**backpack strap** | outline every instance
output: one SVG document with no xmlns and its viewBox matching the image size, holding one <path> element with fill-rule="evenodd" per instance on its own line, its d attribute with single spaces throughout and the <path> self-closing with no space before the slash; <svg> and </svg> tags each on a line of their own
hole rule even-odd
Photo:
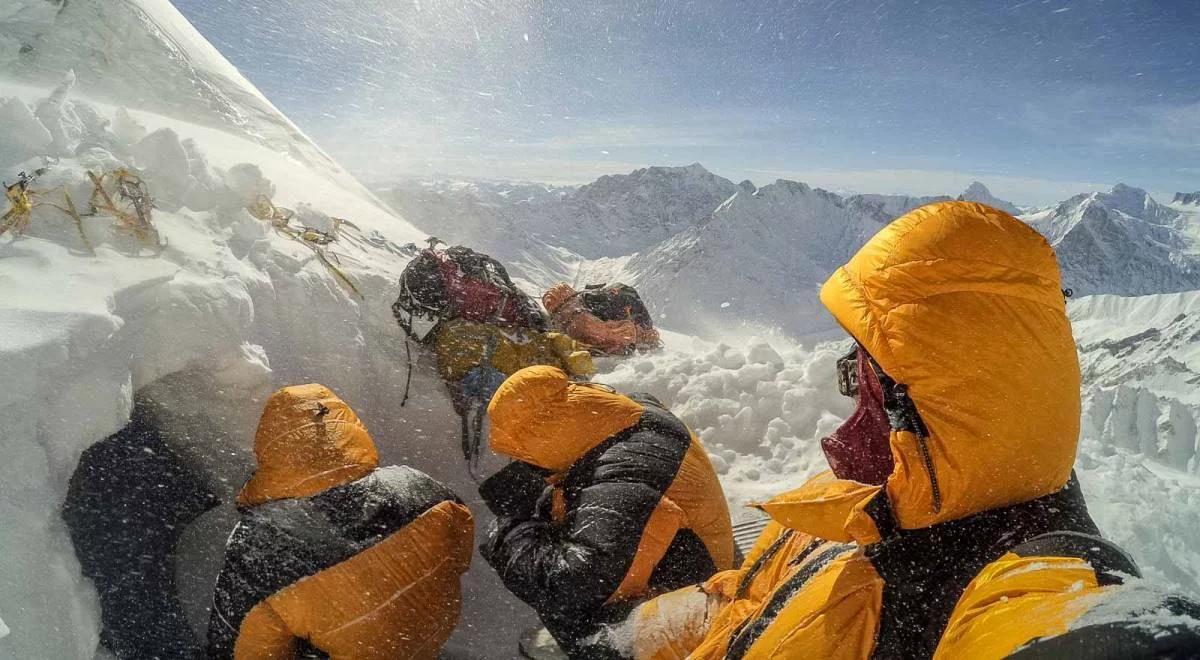
<svg viewBox="0 0 1200 660">
<path fill-rule="evenodd" d="M 1012 548 L 1010 552 L 1022 557 L 1043 556 L 1071 557 L 1082 559 L 1091 565 L 1101 586 L 1122 584 L 1125 576 L 1142 577 L 1141 572 L 1131 556 L 1123 549 L 1101 536 L 1071 531 L 1054 531 L 1034 537 Z"/>
</svg>

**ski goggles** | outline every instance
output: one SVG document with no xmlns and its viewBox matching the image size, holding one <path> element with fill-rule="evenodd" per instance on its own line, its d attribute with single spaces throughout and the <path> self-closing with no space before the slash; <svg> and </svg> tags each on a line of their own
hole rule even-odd
<svg viewBox="0 0 1200 660">
<path fill-rule="evenodd" d="M 858 348 L 856 344 L 847 354 L 838 359 L 836 363 L 838 388 L 841 395 L 853 398 L 858 396 L 859 388 L 857 365 Z"/>
</svg>

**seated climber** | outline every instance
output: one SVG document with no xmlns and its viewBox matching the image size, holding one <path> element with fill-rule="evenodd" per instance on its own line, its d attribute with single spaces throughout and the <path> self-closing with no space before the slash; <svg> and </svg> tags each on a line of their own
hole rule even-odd
<svg viewBox="0 0 1200 660">
<path fill-rule="evenodd" d="M 595 286 L 578 292 L 566 283 L 558 283 L 545 292 L 542 299 L 554 327 L 598 353 L 610 355 L 629 355 L 638 350 L 651 350 L 661 346 L 659 334 L 653 325 L 649 314 L 634 288 L 622 284 Z"/>
<path fill-rule="evenodd" d="M 176 579 L 177 545 L 184 528 L 219 502 L 209 476 L 162 432 L 152 408 L 138 404 L 127 427 L 85 450 L 71 479 L 62 512 L 84 575 L 93 581 L 99 600 L 102 627 L 99 642 L 117 658 L 201 658 L 204 649 L 187 621 Z"/>
<path fill-rule="evenodd" d="M 473 471 L 482 436 L 482 427 L 488 401 L 505 378 L 522 368 L 541 364 L 560 367 L 575 377 L 586 378 L 594 372 L 591 358 L 586 349 L 565 335 L 548 331 L 545 317 L 534 301 L 514 284 L 503 265 L 492 257 L 461 246 L 437 249 L 438 240 L 431 237 L 429 247 L 420 251 L 405 269 L 400 278 L 400 294 L 393 306 L 393 314 L 406 335 L 424 346 L 432 346 L 436 354 L 438 370 L 462 423 L 462 450 Z"/>
<path fill-rule="evenodd" d="M 735 555 L 729 512 L 720 484 L 704 450 L 685 425 L 649 395 L 624 395 L 602 385 L 572 382 L 561 369 L 539 366 L 521 370 L 505 381 L 489 404 L 491 448 L 515 461 L 483 483 L 479 492 L 498 519 L 481 551 L 508 589 L 535 609 L 550 632 L 572 657 L 594 657 L 586 639 L 605 621 L 622 617 L 640 600 L 703 580 L 734 565 Z"/>
<path fill-rule="evenodd" d="M 209 635 L 209 655 L 213 658 L 294 658 L 316 653 L 335 658 L 435 658 L 457 624 L 460 610 L 460 577 L 468 568 L 472 552 L 473 524 L 470 512 L 450 490 L 421 472 L 402 466 L 378 467 L 376 448 L 367 431 L 350 407 L 324 386 L 313 384 L 285 388 L 272 395 L 266 404 L 255 439 L 256 471 L 237 498 L 243 516 L 228 540 L 224 565 L 215 589 Z"/>
<path fill-rule="evenodd" d="M 691 616 L 655 617 L 653 600 L 605 636 L 626 657 L 666 657 L 679 652 L 693 658 L 1111 658 L 1196 657 L 1200 644 L 1200 605 L 1143 582 L 1134 560 L 1098 532 L 1072 471 L 1080 422 L 1080 371 L 1053 250 L 1037 231 L 999 210 L 967 201 L 924 206 L 887 225 L 825 283 L 820 299 L 858 344 L 838 365 L 840 392 L 857 400 L 856 411 L 821 445 L 832 469 L 760 506 L 773 520 L 740 570 L 715 575 L 702 587 L 708 598 L 691 597 Z"/>
</svg>

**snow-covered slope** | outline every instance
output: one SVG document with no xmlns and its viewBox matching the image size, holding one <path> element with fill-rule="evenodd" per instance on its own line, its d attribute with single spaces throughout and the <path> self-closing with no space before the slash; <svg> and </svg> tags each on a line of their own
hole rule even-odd
<svg viewBox="0 0 1200 660">
<path fill-rule="evenodd" d="M 837 195 L 796 182 L 781 180 L 752 192 L 742 190 L 719 207 L 705 223 L 676 235 L 650 252 L 631 258 L 624 271 L 654 304 L 654 309 L 664 327 L 711 335 L 715 329 L 746 323 L 777 327 L 793 335 L 824 331 L 834 327 L 831 319 L 818 308 L 815 297 L 819 286 L 834 268 L 842 263 L 890 218 L 875 205 L 844 200 Z"/>
<path fill-rule="evenodd" d="M 1080 194 L 1053 208 L 1022 217 L 1046 236 L 1057 251 L 1065 286 L 1073 289 L 1077 295 L 1104 293 L 1131 295 L 1182 291 L 1200 288 L 1200 245 L 1197 238 L 1200 229 L 1194 221 L 1194 215 L 1158 203 L 1143 190 L 1118 183 L 1110 192 Z"/>
<path fill-rule="evenodd" d="M 626 174 L 604 176 L 589 184 L 575 188 L 555 188 L 533 184 L 514 184 L 475 182 L 402 182 L 381 192 L 395 208 L 429 226 L 444 219 L 457 240 L 473 242 L 501 252 L 511 245 L 527 243 L 529 238 L 572 251 L 586 258 L 618 257 L 645 250 L 707 219 L 714 209 L 739 189 L 737 185 L 709 172 L 698 163 L 683 167 L 649 167 Z"/>
</svg>

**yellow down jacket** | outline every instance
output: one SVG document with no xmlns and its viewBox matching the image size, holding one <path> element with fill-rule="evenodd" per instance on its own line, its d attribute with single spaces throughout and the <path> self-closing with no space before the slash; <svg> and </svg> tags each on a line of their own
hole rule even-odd
<svg viewBox="0 0 1200 660">
<path fill-rule="evenodd" d="M 441 323 L 434 342 L 440 376 L 447 382 L 457 382 L 473 367 L 487 363 L 505 375 L 510 375 L 526 367 L 537 365 L 547 365 L 561 368 L 573 376 L 590 376 L 595 372 L 591 357 L 586 349 L 566 335 L 555 332 L 539 333 L 531 330 L 508 328 L 460 319 L 452 319 Z"/>
</svg>

